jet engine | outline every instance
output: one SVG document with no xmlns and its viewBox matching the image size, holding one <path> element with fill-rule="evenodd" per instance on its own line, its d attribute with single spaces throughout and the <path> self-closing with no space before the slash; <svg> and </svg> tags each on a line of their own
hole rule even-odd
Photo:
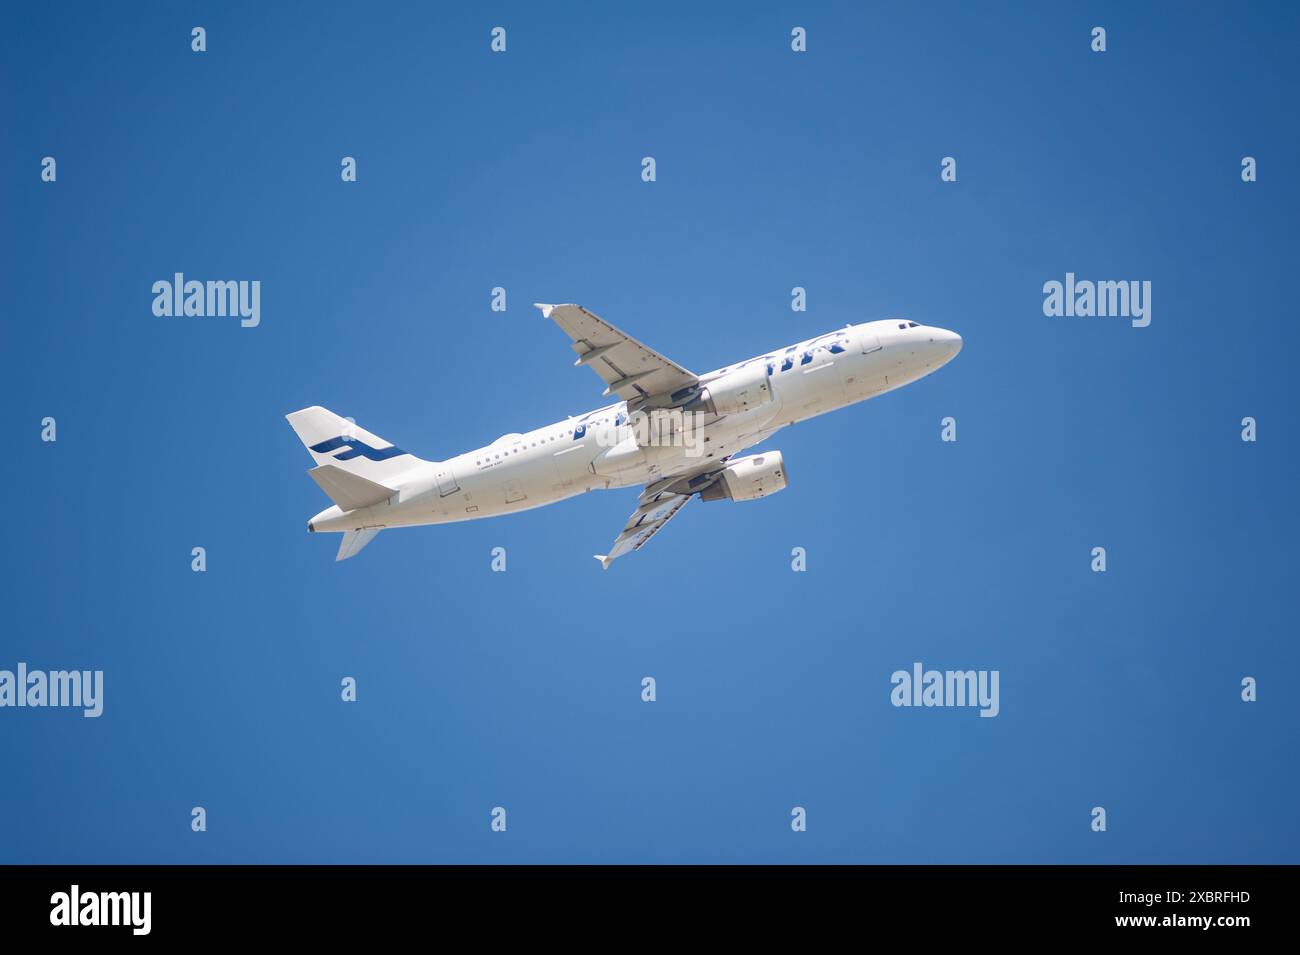
<svg viewBox="0 0 1300 955">
<path fill-rule="evenodd" d="M 743 412 L 771 401 L 773 396 L 766 360 L 756 360 L 711 381 L 685 406 L 685 410 L 691 411 L 703 408 L 719 416 Z"/>
<path fill-rule="evenodd" d="M 733 459 L 721 473 L 716 481 L 700 492 L 701 499 L 705 501 L 725 499 L 736 501 L 754 500 L 782 490 L 788 485 L 781 451 L 773 451 Z"/>
</svg>

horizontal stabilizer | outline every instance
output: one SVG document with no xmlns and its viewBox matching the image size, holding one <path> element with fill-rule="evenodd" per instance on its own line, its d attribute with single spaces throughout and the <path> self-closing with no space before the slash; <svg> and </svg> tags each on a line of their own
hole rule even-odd
<svg viewBox="0 0 1300 955">
<path fill-rule="evenodd" d="M 382 528 L 376 527 L 369 527 L 345 532 L 336 557 L 336 562 L 345 560 L 356 555 L 377 535 Z"/>
<path fill-rule="evenodd" d="M 385 501 L 393 494 L 394 490 L 333 465 L 326 464 L 313 468 L 307 472 L 328 496 L 344 511 L 355 510 Z"/>
</svg>

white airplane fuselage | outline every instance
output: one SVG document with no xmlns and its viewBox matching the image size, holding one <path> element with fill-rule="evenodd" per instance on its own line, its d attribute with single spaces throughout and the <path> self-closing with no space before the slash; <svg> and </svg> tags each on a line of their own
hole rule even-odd
<svg viewBox="0 0 1300 955">
<path fill-rule="evenodd" d="M 720 415 L 701 409 L 693 442 L 644 447 L 636 438 L 625 400 L 524 433 L 507 434 L 488 445 L 442 462 L 420 462 L 392 482 L 400 488 L 389 500 L 347 512 L 335 504 L 308 522 L 311 531 L 343 531 L 456 522 L 496 516 L 546 505 L 593 490 L 641 485 L 697 469 L 758 444 L 783 427 L 891 391 L 931 373 L 952 359 L 962 347 L 958 334 L 897 318 L 847 327 L 699 376 L 704 385 L 745 368 L 758 379 L 766 375 L 765 400 L 744 410 Z M 762 362 L 763 373 L 749 366 Z"/>
</svg>

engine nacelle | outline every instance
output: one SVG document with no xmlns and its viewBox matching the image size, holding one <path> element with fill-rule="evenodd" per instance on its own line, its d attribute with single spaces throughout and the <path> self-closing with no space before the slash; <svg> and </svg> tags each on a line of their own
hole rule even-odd
<svg viewBox="0 0 1300 955">
<path fill-rule="evenodd" d="M 744 412 L 771 401 L 773 395 L 766 361 L 757 360 L 712 381 L 686 406 L 686 410 L 695 410 L 702 407 L 719 416 Z"/>
<path fill-rule="evenodd" d="M 742 457 L 732 460 L 722 472 L 717 481 L 700 493 L 701 499 L 707 501 L 725 499 L 736 501 L 754 500 L 782 490 L 788 485 L 781 451 L 772 452 Z"/>
</svg>

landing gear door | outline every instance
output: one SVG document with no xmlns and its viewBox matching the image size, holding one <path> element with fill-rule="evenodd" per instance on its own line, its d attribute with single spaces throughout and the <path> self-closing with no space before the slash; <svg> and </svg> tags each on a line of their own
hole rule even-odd
<svg viewBox="0 0 1300 955">
<path fill-rule="evenodd" d="M 862 327 L 857 330 L 857 334 L 862 354 L 869 354 L 878 351 L 882 348 L 879 338 L 874 329 L 867 327 Z"/>
</svg>

